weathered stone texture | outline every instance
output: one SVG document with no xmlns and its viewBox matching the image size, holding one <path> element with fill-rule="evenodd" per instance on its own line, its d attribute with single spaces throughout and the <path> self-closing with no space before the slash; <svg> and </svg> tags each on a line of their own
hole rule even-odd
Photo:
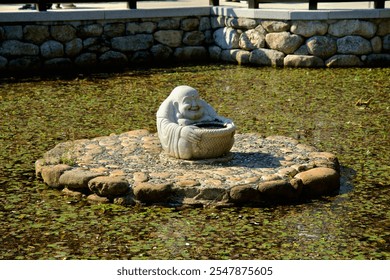
<svg viewBox="0 0 390 280">
<path fill-rule="evenodd" d="M 125 35 L 126 27 L 127 26 L 123 23 L 108 23 L 110 24 L 105 24 L 103 27 L 103 33 L 106 37 L 110 38 L 117 37 L 121 37 Z"/>
<path fill-rule="evenodd" d="M 103 176 L 105 174 L 101 174 L 85 170 L 79 169 L 72 169 L 74 170 L 65 171 L 60 177 L 58 182 L 60 186 L 66 187 L 71 190 L 84 190 L 88 189 L 88 182 L 92 179 L 99 176 Z"/>
<path fill-rule="evenodd" d="M 290 67 L 309 67 L 313 68 L 318 67 L 322 67 L 324 66 L 324 62 L 320 57 L 305 55 L 297 55 L 293 54 L 295 55 L 287 55 L 284 59 L 284 65 Z"/>
<path fill-rule="evenodd" d="M 179 30 L 161 30 L 154 33 L 154 39 L 160 43 L 166 45 L 170 47 L 177 47 L 181 46 L 182 42 L 182 40 L 183 32 Z"/>
<path fill-rule="evenodd" d="M 239 41 L 240 35 L 237 30 L 229 27 L 224 27 L 226 28 L 221 28 L 215 31 L 213 36 L 216 45 L 223 49 L 234 49 L 239 48 Z"/>
<path fill-rule="evenodd" d="M 370 40 L 372 48 L 373 53 L 381 53 L 382 51 L 382 39 L 378 36 L 373 37 L 371 40 Z"/>
<path fill-rule="evenodd" d="M 91 191 L 96 194 L 103 197 L 109 197 L 107 198 L 121 196 L 125 194 L 130 191 L 130 187 L 128 182 L 127 181 L 124 177 L 116 177 L 102 176 L 98 176 L 100 177 L 96 177 L 89 181 L 88 186 Z"/>
<path fill-rule="evenodd" d="M 78 33 L 77 31 L 78 36 L 82 38 L 93 37 L 97 37 L 103 34 L 103 28 L 101 24 L 96 23 L 96 24 L 83 25 L 78 27 Z"/>
<path fill-rule="evenodd" d="M 72 57 L 76 56 L 82 51 L 83 47 L 83 41 L 79 38 L 77 38 L 70 41 L 65 44 L 65 54 L 70 57 Z"/>
<path fill-rule="evenodd" d="M 221 55 L 221 59 L 224 61 L 231 62 L 236 62 L 240 65 L 247 64 L 249 64 L 250 60 L 250 55 L 251 55 L 249 51 L 239 50 L 240 49 L 235 49 L 233 50 L 226 50 L 222 51 Z"/>
<path fill-rule="evenodd" d="M 264 48 L 265 46 L 265 37 L 262 33 L 255 29 L 251 29 L 241 34 L 239 40 L 239 46 L 241 49 L 248 50 L 253 50 L 259 48 Z"/>
<path fill-rule="evenodd" d="M 59 188 L 60 186 L 59 179 L 62 174 L 66 171 L 72 169 L 72 167 L 64 164 L 61 164 L 57 165 L 53 165 L 43 166 L 41 170 L 41 174 L 42 178 L 47 185 L 54 188 Z"/>
<path fill-rule="evenodd" d="M 145 183 L 141 183 L 135 186 L 134 185 L 133 191 L 136 199 L 142 202 L 148 203 L 152 203 L 165 202 L 169 201 L 172 193 L 172 184 L 159 184 Z"/>
<path fill-rule="evenodd" d="M 77 66 L 82 67 L 90 67 L 97 64 L 97 55 L 94 53 L 83 53 L 76 57 L 74 61 Z"/>
<path fill-rule="evenodd" d="M 306 37 L 311 37 L 316 35 L 320 35 L 321 36 L 326 34 L 328 29 L 328 25 L 326 22 L 318 21 L 294 21 L 291 27 L 291 31 L 292 33 Z"/>
<path fill-rule="evenodd" d="M 360 58 L 355 55 L 337 55 L 330 57 L 325 63 L 327 67 L 358 67 L 363 65 L 362 60 L 361 62 Z"/>
<path fill-rule="evenodd" d="M 155 60 L 160 61 L 168 61 L 173 54 L 173 50 L 168 46 L 161 44 L 156 44 L 158 45 L 155 45 L 151 48 L 151 52 Z"/>
<path fill-rule="evenodd" d="M 31 43 L 26 43 L 15 40 L 8 40 L 3 42 L 0 48 L 0 55 L 7 57 L 8 56 L 35 56 L 39 54 L 39 47 Z"/>
<path fill-rule="evenodd" d="M 4 39 L 9 40 L 22 40 L 23 38 L 23 27 L 20 25 L 13 25 L 9 26 L 5 26 L 3 27 L 4 33 Z"/>
<path fill-rule="evenodd" d="M 265 49 L 261 48 L 262 49 L 257 49 L 251 52 L 250 58 L 250 62 L 254 64 L 260 65 L 275 66 L 283 66 L 284 55 L 282 52 L 274 50 Z"/>
<path fill-rule="evenodd" d="M 370 41 L 359 36 L 346 36 L 337 40 L 337 52 L 341 54 L 353 54 L 358 55 L 367 54 L 372 52 L 372 49 Z"/>
<path fill-rule="evenodd" d="M 260 22 L 262 26 L 267 32 L 273 33 L 271 32 L 278 32 L 289 31 L 290 27 L 291 27 L 291 23 L 286 21 L 276 21 L 268 20 L 264 20 Z"/>
<path fill-rule="evenodd" d="M 238 29 L 251 29 L 255 28 L 258 24 L 256 20 L 255 19 L 243 18 L 227 18 L 225 22 L 226 26 L 231 27 Z"/>
<path fill-rule="evenodd" d="M 65 43 L 70 41 L 76 39 L 76 33 L 77 31 L 73 26 L 69 25 L 55 25 L 50 27 L 50 34 L 53 39 L 60 42 Z"/>
<path fill-rule="evenodd" d="M 164 19 L 159 21 L 158 24 L 158 29 L 161 30 L 172 30 L 179 29 L 180 25 L 180 19 L 176 18 L 172 18 L 170 19 Z"/>
<path fill-rule="evenodd" d="M 200 23 L 198 18 L 187 18 L 182 20 L 180 26 L 181 30 L 186 31 L 193 31 L 198 29 Z"/>
<path fill-rule="evenodd" d="M 336 22 L 329 25 L 328 33 L 331 35 L 338 37 L 342 37 L 352 35 L 357 35 L 362 36 L 366 38 L 370 38 L 374 36 L 377 30 L 377 28 L 375 24 L 371 22 L 359 20 L 341 20 Z"/>
<path fill-rule="evenodd" d="M 127 52 L 147 49 L 153 46 L 153 35 L 147 34 L 139 34 L 135 35 L 130 35 L 128 36 L 118 37 L 111 39 L 112 48 L 115 50 L 118 50 L 123 52 Z"/>
<path fill-rule="evenodd" d="M 157 24 L 153 22 L 146 22 L 138 23 L 132 22 L 126 24 L 126 30 L 127 34 L 131 34 L 132 35 L 140 33 L 145 33 L 149 34 L 153 33 L 156 29 L 157 28 Z"/>
<path fill-rule="evenodd" d="M 64 53 L 64 46 L 60 42 L 52 40 L 51 40 L 42 44 L 40 48 L 41 54 L 44 58 L 58 58 L 63 57 Z"/>
<path fill-rule="evenodd" d="M 192 31 L 190 32 L 186 32 L 183 37 L 183 43 L 187 45 L 193 46 L 197 46 L 202 45 L 205 39 L 204 33 L 199 31 Z"/>
<path fill-rule="evenodd" d="M 38 25 L 26 25 L 23 30 L 24 35 L 24 39 L 32 43 L 37 44 L 41 44 L 43 43 L 50 38 L 50 35 L 48 26 Z"/>
<path fill-rule="evenodd" d="M 126 66 L 128 62 L 128 60 L 127 56 L 120 52 L 112 51 L 108 51 L 100 56 L 99 58 L 99 62 L 104 65 L 115 67 L 119 66 L 120 67 Z"/>
<path fill-rule="evenodd" d="M 304 39 L 300 36 L 295 34 L 291 34 L 288 32 L 279 32 L 277 33 L 270 33 L 266 35 L 265 39 L 267 43 L 270 47 L 272 49 L 280 51 L 286 54 L 290 54 L 300 47 Z"/>
<path fill-rule="evenodd" d="M 326 36 L 315 36 L 313 37 L 312 37 L 306 41 L 306 45 L 309 53 L 315 56 L 321 57 L 322 58 L 326 58 L 336 54 L 337 50 L 337 44 L 336 40 L 330 37 Z"/>
<path fill-rule="evenodd" d="M 335 170 L 328 168 L 324 168 L 315 168 L 298 174 L 294 177 L 301 180 L 303 184 L 302 195 L 306 197 L 312 197 L 316 196 L 329 194 L 336 190 L 340 187 L 340 175 Z"/>
</svg>

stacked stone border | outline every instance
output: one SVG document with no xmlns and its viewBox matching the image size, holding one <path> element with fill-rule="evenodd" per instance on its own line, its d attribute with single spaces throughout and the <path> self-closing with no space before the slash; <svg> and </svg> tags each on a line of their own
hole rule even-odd
<svg viewBox="0 0 390 280">
<path fill-rule="evenodd" d="M 338 158 L 332 153 L 318 151 L 313 147 L 302 144 L 291 138 L 280 136 L 263 137 L 257 134 L 236 134 L 234 147 L 229 154 L 223 157 L 205 160 L 182 160 L 169 157 L 162 150 L 157 135 L 144 130 L 136 130 L 120 134 L 60 143 L 36 162 L 36 175 L 50 187 L 62 190 L 63 194 L 80 198 L 85 197 L 91 202 L 114 203 L 122 205 L 159 204 L 179 206 L 187 205 L 194 206 L 206 206 L 265 205 L 303 202 L 308 199 L 337 193 L 340 187 L 340 173 Z"/>
<path fill-rule="evenodd" d="M 231 63 L 283 67 L 335 67 L 390 66 L 390 9 L 339 11 L 269 11 L 215 7 L 197 8 L 157 9 L 153 10 L 60 12 L 50 13 L 0 13 L 0 73 L 7 75 L 14 72 L 45 71 L 59 71 L 72 69 L 89 70 L 97 67 L 118 69 L 153 64 L 163 65 L 174 62 L 222 61 Z"/>
</svg>

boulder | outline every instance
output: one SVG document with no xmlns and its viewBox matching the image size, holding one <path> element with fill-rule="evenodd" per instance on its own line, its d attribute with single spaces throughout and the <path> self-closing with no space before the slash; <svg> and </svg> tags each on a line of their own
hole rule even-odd
<svg viewBox="0 0 390 280">
<path fill-rule="evenodd" d="M 197 46 L 202 45 L 205 39 L 205 36 L 203 32 L 197 31 L 190 31 L 192 32 L 188 32 L 184 33 L 183 39 L 183 43 L 190 46 Z"/>
<path fill-rule="evenodd" d="M 330 37 L 326 36 L 314 36 L 310 38 L 306 41 L 306 43 L 307 49 L 310 54 L 323 58 L 327 58 L 337 53 L 337 44 L 336 40 Z"/>
<path fill-rule="evenodd" d="M 0 48 L 0 55 L 7 57 L 10 56 L 35 56 L 39 55 L 39 47 L 34 44 L 21 42 L 17 40 L 8 40 L 3 42 Z"/>
<path fill-rule="evenodd" d="M 132 35 L 141 33 L 145 33 L 149 34 L 153 33 L 156 29 L 157 28 L 157 24 L 152 22 L 140 22 L 142 23 L 135 22 L 131 22 L 126 24 L 126 30 L 127 34 L 131 34 Z"/>
<path fill-rule="evenodd" d="M 363 64 L 359 57 L 355 55 L 335 55 L 331 57 L 325 62 L 325 63 L 327 67 L 358 67 L 363 65 Z"/>
<path fill-rule="evenodd" d="M 259 183 L 257 188 L 260 193 L 261 197 L 266 201 L 271 202 L 286 202 L 295 200 L 299 197 L 301 189 L 293 186 L 288 180 L 277 180 L 264 182 Z M 294 181 L 294 185 L 295 183 L 298 181 Z"/>
<path fill-rule="evenodd" d="M 202 46 L 188 46 L 190 47 L 176 48 L 173 54 L 175 60 L 180 61 L 204 61 L 208 59 L 208 54 L 206 48 Z"/>
<path fill-rule="evenodd" d="M 321 167 L 317 167 L 319 168 L 314 168 L 307 171 L 302 172 L 297 175 L 293 178 L 301 180 L 303 185 L 302 190 L 302 196 L 306 198 L 314 197 L 318 197 L 318 196 L 330 194 L 336 190 L 338 190 L 340 186 L 340 174 L 333 169 L 329 168 Z"/>
<path fill-rule="evenodd" d="M 180 20 L 177 18 L 171 18 L 169 19 L 164 19 L 159 21 L 157 25 L 158 29 L 161 30 L 172 30 L 179 29 L 180 25 Z"/>
<path fill-rule="evenodd" d="M 63 57 L 64 53 L 64 48 L 63 44 L 57 41 L 51 40 L 49 40 L 42 44 L 40 48 L 41 54 L 44 58 L 59 58 Z"/>
<path fill-rule="evenodd" d="M 343 37 L 349 35 L 358 35 L 367 38 L 372 38 L 375 34 L 377 30 L 377 27 L 374 23 L 366 21 L 358 20 L 341 20 L 336 22 L 329 25 L 328 33 L 331 35 L 338 37 Z"/>
<path fill-rule="evenodd" d="M 88 190 L 89 190 L 88 186 L 88 182 L 92 179 L 99 176 L 104 176 L 104 174 L 76 168 L 72 170 L 66 171 L 61 175 L 58 182 L 60 187 L 66 187 L 71 190 L 81 191 Z"/>
<path fill-rule="evenodd" d="M 65 43 L 70 41 L 76 39 L 76 34 L 77 30 L 71 25 L 53 25 L 52 27 L 51 25 L 50 32 L 51 36 L 53 39 L 62 43 Z"/>
<path fill-rule="evenodd" d="M 166 61 L 170 59 L 170 58 L 173 54 L 173 50 L 168 46 L 161 44 L 157 44 L 152 47 L 151 50 L 150 50 L 155 60 L 160 61 Z"/>
<path fill-rule="evenodd" d="M 36 44 L 41 44 L 46 41 L 50 38 L 50 35 L 48 26 L 40 25 L 27 25 L 23 28 L 24 38 L 26 41 Z"/>
<path fill-rule="evenodd" d="M 180 29 L 184 31 L 193 31 L 198 29 L 199 25 L 199 19 L 197 18 L 187 18 L 182 20 L 180 25 Z"/>
<path fill-rule="evenodd" d="M 278 21 L 268 20 L 264 20 L 260 22 L 262 26 L 267 32 L 278 32 L 289 31 L 291 26 L 291 25 L 289 22 L 285 21 Z"/>
<path fill-rule="evenodd" d="M 181 46 L 182 42 L 182 38 L 183 32 L 178 30 L 160 30 L 154 33 L 154 39 L 160 43 L 166 45 L 170 47 L 177 47 Z"/>
<path fill-rule="evenodd" d="M 267 43 L 270 47 L 272 49 L 280 51 L 286 54 L 290 54 L 292 53 L 300 47 L 303 41 L 302 37 L 298 35 L 294 34 L 290 34 L 289 32 L 280 32 L 276 33 L 270 33 L 266 35 L 265 39 Z"/>
<path fill-rule="evenodd" d="M 126 27 L 124 23 L 107 23 L 109 24 L 105 24 L 103 28 L 103 35 L 109 38 L 125 36 Z"/>
<path fill-rule="evenodd" d="M 103 33 L 103 28 L 101 24 L 97 23 L 94 24 L 82 25 L 78 27 L 77 33 L 79 37 L 83 38 L 94 37 L 98 37 L 102 35 Z"/>
<path fill-rule="evenodd" d="M 140 183 L 133 187 L 133 191 L 136 199 L 142 202 L 149 203 L 168 202 L 170 199 L 172 192 L 172 184 L 168 183 L 162 184 L 155 184 L 146 182 L 144 183 Z"/>
<path fill-rule="evenodd" d="M 107 176 L 100 176 L 92 179 L 88 182 L 88 186 L 91 191 L 92 192 L 100 196 L 109 198 L 112 197 L 116 197 L 121 196 L 127 193 L 130 189 L 129 184 L 125 178 L 120 176 L 111 177 Z"/>
<path fill-rule="evenodd" d="M 66 171 L 72 169 L 69 165 L 61 164 L 57 165 L 52 165 L 42 166 L 41 169 L 41 175 L 44 182 L 49 186 L 55 188 L 59 188 L 60 186 L 59 180 L 61 175 Z"/>
<path fill-rule="evenodd" d="M 337 40 L 337 52 L 341 54 L 353 54 L 357 55 L 368 54 L 372 52 L 372 47 L 370 41 L 359 36 L 346 36 Z"/>
<path fill-rule="evenodd" d="M 226 28 L 221 28 L 216 30 L 213 35 L 214 39 L 216 45 L 223 49 L 235 49 L 239 48 L 239 41 L 240 35 L 237 30 L 230 27 L 224 27 Z"/>
<path fill-rule="evenodd" d="M 283 66 L 284 55 L 285 54 L 279 51 L 260 48 L 255 50 L 251 52 L 250 59 L 250 63 L 259 65 L 272 66 Z"/>
<path fill-rule="evenodd" d="M 111 39 L 111 44 L 113 49 L 116 50 L 123 52 L 131 52 L 140 50 L 144 50 L 148 49 L 153 46 L 154 41 L 153 36 L 154 35 L 148 34 L 135 34 L 137 35 L 132 35 L 120 37 L 116 37 Z"/>
<path fill-rule="evenodd" d="M 239 40 L 239 46 L 241 49 L 248 50 L 253 50 L 259 48 L 264 48 L 265 44 L 265 36 L 260 32 L 255 29 L 251 29 L 241 34 Z"/>
<path fill-rule="evenodd" d="M 73 57 L 79 55 L 83 48 L 83 42 L 80 38 L 76 38 L 70 41 L 65 44 L 65 54 L 70 57 Z"/>
<path fill-rule="evenodd" d="M 230 197 L 232 201 L 232 202 L 241 204 L 242 203 L 246 204 L 247 203 L 257 203 L 261 201 L 261 194 L 257 188 L 251 185 L 240 185 L 242 186 L 237 186 L 232 188 L 230 191 Z"/>
<path fill-rule="evenodd" d="M 292 25 L 290 31 L 295 34 L 300 35 L 304 37 L 311 37 L 316 35 L 320 35 L 321 36 L 326 34 L 328 29 L 328 25 L 326 22 L 320 21 L 294 21 Z"/>
</svg>

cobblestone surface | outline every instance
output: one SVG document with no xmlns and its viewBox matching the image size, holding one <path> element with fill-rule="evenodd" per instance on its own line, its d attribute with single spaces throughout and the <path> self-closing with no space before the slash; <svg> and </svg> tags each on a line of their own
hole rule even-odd
<svg viewBox="0 0 390 280">
<path fill-rule="evenodd" d="M 280 136 L 262 137 L 257 134 L 235 134 L 235 143 L 230 153 L 220 158 L 204 160 L 182 160 L 169 157 L 163 153 L 157 135 L 144 130 L 137 130 L 120 134 L 62 143 L 46 153 L 36 164 L 36 174 L 50 186 L 65 190 L 67 194 L 77 192 L 89 195 L 89 199 L 104 202 L 110 201 L 122 204 L 148 203 L 199 204 L 205 205 L 214 204 L 257 204 L 263 202 L 289 202 L 313 195 L 318 196 L 326 194 L 339 189 L 339 164 L 335 155 L 325 152 L 319 152 L 313 147 L 301 144 L 297 140 Z M 123 182 L 128 181 L 128 191 L 124 191 Z M 107 199 L 101 200 L 103 193 Z"/>
</svg>

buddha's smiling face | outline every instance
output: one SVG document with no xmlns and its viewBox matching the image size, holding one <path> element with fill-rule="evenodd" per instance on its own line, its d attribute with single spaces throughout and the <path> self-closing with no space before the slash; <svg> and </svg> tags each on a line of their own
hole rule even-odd
<svg viewBox="0 0 390 280">
<path fill-rule="evenodd" d="M 198 120 L 202 118 L 204 114 L 204 110 L 203 105 L 201 101 L 197 92 L 195 91 L 194 91 L 186 95 L 179 104 L 179 110 L 181 114 L 184 119 L 188 119 L 194 121 Z"/>
</svg>

